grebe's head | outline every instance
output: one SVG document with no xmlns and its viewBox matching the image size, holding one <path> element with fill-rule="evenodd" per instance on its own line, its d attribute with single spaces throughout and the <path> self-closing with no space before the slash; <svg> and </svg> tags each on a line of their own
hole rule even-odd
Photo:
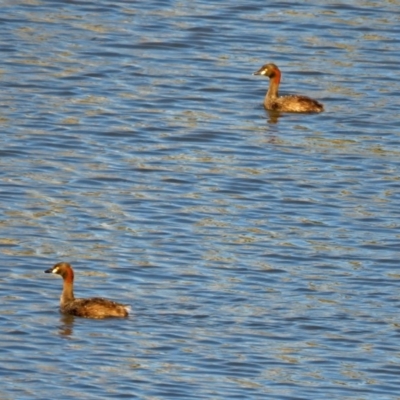
<svg viewBox="0 0 400 400">
<path fill-rule="evenodd" d="M 73 279 L 74 276 L 72 268 L 70 264 L 65 262 L 61 262 L 56 264 L 51 268 L 43 272 L 47 273 L 51 273 L 61 275 L 64 279 L 67 275 L 68 276 Z"/>
<path fill-rule="evenodd" d="M 280 71 L 278 67 L 274 64 L 273 63 L 269 63 L 264 65 L 259 69 L 259 70 L 253 73 L 253 75 L 261 75 L 266 76 L 270 78 L 272 78 L 279 74 L 280 77 Z"/>
</svg>

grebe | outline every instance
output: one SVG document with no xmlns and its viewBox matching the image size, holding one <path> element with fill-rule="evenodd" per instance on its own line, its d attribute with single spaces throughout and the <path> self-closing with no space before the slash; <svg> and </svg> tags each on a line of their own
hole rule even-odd
<svg viewBox="0 0 400 400">
<path fill-rule="evenodd" d="M 43 272 L 61 275 L 63 279 L 63 290 L 60 299 L 60 311 L 64 314 L 88 318 L 93 318 L 98 319 L 110 317 L 127 317 L 130 310 L 129 306 L 106 299 L 101 298 L 75 299 L 73 292 L 74 273 L 70 264 L 65 262 L 61 262 L 56 264 L 51 268 Z"/>
<path fill-rule="evenodd" d="M 279 97 L 278 91 L 281 77 L 281 72 L 275 64 L 271 63 L 264 65 L 252 75 L 263 75 L 270 78 L 270 85 L 264 100 L 264 106 L 267 110 L 285 112 L 304 112 L 302 113 L 321 112 L 324 110 L 323 105 L 315 100 L 305 96 L 299 95 L 291 95 Z"/>
</svg>

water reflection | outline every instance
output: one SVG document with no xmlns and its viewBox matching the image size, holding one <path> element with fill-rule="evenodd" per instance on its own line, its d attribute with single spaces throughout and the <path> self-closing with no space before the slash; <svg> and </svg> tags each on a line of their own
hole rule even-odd
<svg viewBox="0 0 400 400">
<path fill-rule="evenodd" d="M 62 315 L 60 319 L 59 334 L 62 336 L 71 336 L 73 333 L 73 326 L 75 318 L 74 316 L 70 315 Z"/>
<path fill-rule="evenodd" d="M 276 124 L 281 116 L 282 116 L 282 113 L 277 111 L 268 110 L 264 110 L 267 112 L 269 118 L 268 118 L 267 122 L 272 124 Z"/>
</svg>

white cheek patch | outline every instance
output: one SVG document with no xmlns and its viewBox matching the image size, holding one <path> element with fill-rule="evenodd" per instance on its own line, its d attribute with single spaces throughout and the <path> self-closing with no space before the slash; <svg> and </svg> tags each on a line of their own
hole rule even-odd
<svg viewBox="0 0 400 400">
<path fill-rule="evenodd" d="M 53 274 L 57 274 L 59 270 L 58 266 L 57 268 L 53 269 L 52 272 Z"/>
<path fill-rule="evenodd" d="M 265 70 L 261 72 L 260 71 L 260 75 L 264 75 L 265 76 L 266 75 L 266 71 Z"/>
</svg>

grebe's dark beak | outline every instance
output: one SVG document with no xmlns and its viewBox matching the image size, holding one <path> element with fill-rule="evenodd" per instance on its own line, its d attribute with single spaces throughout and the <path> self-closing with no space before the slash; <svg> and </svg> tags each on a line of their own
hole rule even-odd
<svg viewBox="0 0 400 400">
<path fill-rule="evenodd" d="M 53 272 L 53 268 L 50 268 L 50 269 L 43 271 L 46 273 L 52 273 Z"/>
<path fill-rule="evenodd" d="M 265 66 L 261 67 L 260 69 L 253 73 L 253 75 L 264 75 L 265 68 L 264 68 Z"/>
</svg>

